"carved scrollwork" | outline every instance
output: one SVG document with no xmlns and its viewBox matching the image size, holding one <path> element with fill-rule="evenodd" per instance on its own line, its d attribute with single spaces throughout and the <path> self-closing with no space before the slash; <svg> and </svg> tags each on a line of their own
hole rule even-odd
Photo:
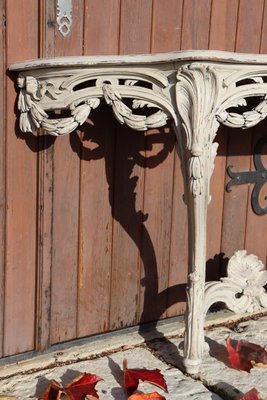
<svg viewBox="0 0 267 400">
<path fill-rule="evenodd" d="M 85 122 L 89 115 L 91 110 L 95 108 L 99 105 L 100 101 L 98 98 L 91 98 L 84 101 L 84 103 L 76 106 L 73 104 L 71 108 L 71 116 L 66 118 L 51 119 L 48 115 L 38 104 L 45 94 L 47 88 L 45 83 L 41 84 L 33 77 L 29 76 L 24 79 L 20 78 L 19 83 L 21 90 L 18 101 L 18 108 L 21 112 L 20 119 L 20 129 L 24 132 L 33 132 L 38 128 L 42 128 L 51 135 L 58 136 L 67 135 Z"/>
<path fill-rule="evenodd" d="M 105 84 L 103 86 L 103 91 L 104 97 L 107 103 L 112 106 L 113 111 L 116 118 L 121 124 L 125 124 L 133 129 L 142 131 L 151 128 L 165 126 L 168 116 L 161 110 L 147 117 L 143 115 L 135 115 L 129 107 L 122 102 L 120 93 L 111 86 L 113 85 Z M 134 100 L 133 108 L 143 107 L 146 105 L 150 107 L 155 107 L 154 105 L 148 102 L 138 100 Z"/>
<path fill-rule="evenodd" d="M 135 130 L 146 130 L 150 128 L 160 127 L 166 124 L 167 119 L 176 117 L 168 92 L 163 91 L 168 85 L 168 81 L 164 74 L 154 71 L 149 73 L 142 69 L 136 72 L 121 70 L 121 77 L 118 72 L 108 75 L 103 72 L 103 76 L 98 77 L 90 71 L 68 76 L 48 76 L 37 79 L 33 76 L 19 76 L 18 84 L 21 89 L 18 100 L 18 108 L 21 112 L 20 119 L 20 129 L 24 132 L 32 132 L 38 128 L 43 128 L 48 134 L 59 136 L 68 134 L 84 123 L 93 109 L 99 106 L 102 97 L 112 107 L 115 117 L 121 124 L 125 124 Z M 58 110 L 69 110 L 70 116 L 63 118 L 53 118 L 49 117 L 48 111 Z M 136 114 L 133 110 L 143 107 L 145 115 Z M 123 102 L 124 97 L 132 100 L 131 108 Z M 154 107 L 156 112 L 149 113 L 148 109 Z"/>
<path fill-rule="evenodd" d="M 260 71 L 255 76 L 255 71 L 238 72 L 230 75 L 224 79 L 223 84 L 225 93 L 221 100 L 221 104 L 216 113 L 216 117 L 219 122 L 230 127 L 246 129 L 254 126 L 257 124 L 267 116 L 267 85 L 264 81 L 264 77 L 266 77 L 266 71 Z M 259 98 L 259 103 L 251 109 L 240 113 L 229 111 L 230 108 L 248 107 L 247 98 L 254 97 Z"/>
<path fill-rule="evenodd" d="M 205 286 L 205 313 L 211 305 L 217 302 L 223 302 L 231 310 L 237 313 L 244 312 L 253 312 L 258 311 L 263 308 L 267 307 L 267 294 L 264 287 L 267 283 L 267 273 L 262 262 L 254 255 L 248 255 L 245 250 L 240 250 L 235 253 L 229 261 L 227 271 L 227 277 L 221 278 L 221 282 L 208 282 Z"/>
</svg>

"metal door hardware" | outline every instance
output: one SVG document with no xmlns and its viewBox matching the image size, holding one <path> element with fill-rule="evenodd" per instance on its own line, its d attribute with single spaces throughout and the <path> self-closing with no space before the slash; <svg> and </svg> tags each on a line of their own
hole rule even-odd
<svg viewBox="0 0 267 400">
<path fill-rule="evenodd" d="M 71 29 L 72 23 L 72 0 L 57 0 L 57 19 L 58 29 L 61 34 L 65 37 L 69 34 Z"/>
<path fill-rule="evenodd" d="M 267 206 L 263 207 L 260 205 L 259 198 L 261 190 L 264 184 L 267 183 L 267 170 L 263 163 L 261 158 L 264 145 L 267 143 L 267 135 L 258 140 L 254 147 L 253 156 L 255 171 L 235 172 L 232 171 L 233 165 L 228 166 L 227 171 L 228 174 L 232 179 L 227 183 L 226 188 L 227 192 L 231 192 L 231 187 L 234 185 L 240 185 L 249 183 L 254 185 L 251 198 L 251 203 L 253 211 L 258 215 L 262 215 L 267 214 Z"/>
</svg>

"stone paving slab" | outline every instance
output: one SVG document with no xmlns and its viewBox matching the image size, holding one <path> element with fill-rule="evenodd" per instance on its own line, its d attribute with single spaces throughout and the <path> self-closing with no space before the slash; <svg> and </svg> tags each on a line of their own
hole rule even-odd
<svg viewBox="0 0 267 400">
<path fill-rule="evenodd" d="M 111 400 L 127 400 L 127 395 L 122 387 L 123 377 L 121 371 L 123 359 L 127 358 L 129 368 L 145 368 L 150 369 L 159 368 L 163 374 L 168 385 L 169 393 L 166 394 L 158 388 L 148 383 L 141 383 L 139 387 L 141 391 L 148 392 L 158 391 L 167 398 L 165 400 L 222 400 L 219 396 L 209 391 L 202 383 L 184 375 L 176 368 L 168 365 L 161 361 L 145 348 L 141 347 L 134 348 L 104 356 L 97 359 L 84 361 L 69 365 L 57 367 L 50 369 L 24 375 L 19 374 L 11 378 L 5 378 L 0 381 L 0 395 L 15 395 L 17 399 L 23 400 L 30 399 L 37 399 L 44 391 L 51 379 L 55 379 L 65 384 L 78 375 L 83 372 L 87 372 L 96 374 L 105 379 L 97 384 L 98 392 L 100 399 Z"/>
<path fill-rule="evenodd" d="M 233 369 L 229 364 L 225 341 L 228 336 L 236 340 L 243 339 L 260 345 L 264 347 L 267 345 L 267 317 L 263 317 L 257 320 L 251 320 L 234 325 L 234 329 L 223 327 L 216 327 L 206 331 L 206 340 L 210 347 L 209 351 L 205 354 L 200 374 L 195 378 L 202 381 L 205 385 L 225 399 L 238 399 L 244 393 L 255 387 L 260 393 L 262 399 L 267 399 L 267 368 L 260 368 L 254 367 L 250 373 Z M 175 338 L 173 339 L 162 339 L 162 341 L 157 341 L 151 342 L 150 346 L 160 358 L 174 366 L 182 369 L 181 356 L 182 338 Z"/>
</svg>

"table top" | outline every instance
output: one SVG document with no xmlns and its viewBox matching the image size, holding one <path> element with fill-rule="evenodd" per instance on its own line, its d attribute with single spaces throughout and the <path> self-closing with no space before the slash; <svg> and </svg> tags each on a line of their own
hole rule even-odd
<svg viewBox="0 0 267 400">
<path fill-rule="evenodd" d="M 180 64 L 187 61 L 201 61 L 225 63 L 246 64 L 258 65 L 267 64 L 267 54 L 257 54 L 239 53 L 216 50 L 188 50 L 186 51 L 181 51 L 153 54 L 118 55 L 84 56 L 59 57 L 49 58 L 44 58 L 24 61 L 20 61 L 10 65 L 9 70 L 14 71 L 22 71 L 47 68 L 74 67 L 88 67 L 92 66 L 99 67 L 117 65 L 145 65 L 178 63 Z"/>
</svg>

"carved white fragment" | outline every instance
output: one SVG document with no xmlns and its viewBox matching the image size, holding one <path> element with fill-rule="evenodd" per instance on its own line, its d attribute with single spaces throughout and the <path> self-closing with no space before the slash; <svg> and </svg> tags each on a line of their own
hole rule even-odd
<svg viewBox="0 0 267 400">
<path fill-rule="evenodd" d="M 227 278 L 221 278 L 221 282 L 208 282 L 205 286 L 205 312 L 209 309 L 212 304 L 219 302 L 223 302 L 231 310 L 237 313 L 252 312 L 258 311 L 262 308 L 267 307 L 267 294 L 264 287 L 267 283 L 267 273 L 262 262 L 255 255 L 249 254 L 248 256 L 246 250 L 240 250 L 233 255 L 229 261 L 227 271 Z"/>
</svg>

